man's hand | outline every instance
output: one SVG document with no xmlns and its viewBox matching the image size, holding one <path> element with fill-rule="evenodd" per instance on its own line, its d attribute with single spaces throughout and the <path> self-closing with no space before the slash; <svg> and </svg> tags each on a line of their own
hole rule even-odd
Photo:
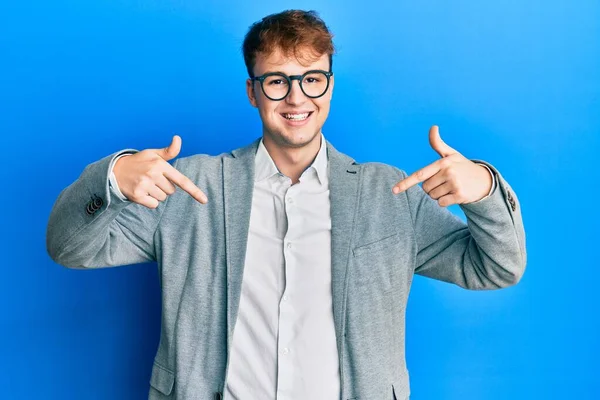
<svg viewBox="0 0 600 400">
<path fill-rule="evenodd" d="M 429 141 L 432 148 L 441 156 L 439 160 L 415 172 L 395 185 L 392 190 L 395 195 L 423 181 L 422 189 L 441 206 L 445 207 L 454 204 L 465 204 L 477 201 L 486 196 L 491 189 L 493 181 L 489 172 L 486 168 L 471 161 L 443 142 L 439 134 L 438 127 L 434 125 L 429 130 Z"/>
<path fill-rule="evenodd" d="M 201 203 L 207 203 L 207 197 L 189 178 L 185 176 L 167 162 L 179 154 L 181 147 L 181 138 L 176 134 L 172 140 L 171 144 L 167 147 L 159 149 L 146 149 L 137 153 L 119 158 L 115 164 L 113 169 L 119 188 L 125 197 L 132 201 L 153 209 L 157 207 L 160 201 L 164 201 L 167 197 L 176 192 L 175 184 L 184 190 Z"/>
</svg>

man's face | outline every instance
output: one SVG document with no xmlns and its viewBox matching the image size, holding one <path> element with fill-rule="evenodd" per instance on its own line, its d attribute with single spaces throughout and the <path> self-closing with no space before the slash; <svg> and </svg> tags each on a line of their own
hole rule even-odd
<svg viewBox="0 0 600 400">
<path fill-rule="evenodd" d="M 280 147 L 300 148 L 319 138 L 323 124 L 328 116 L 334 83 L 334 77 L 331 75 L 329 88 L 325 94 L 318 98 L 309 98 L 300 89 L 298 80 L 292 80 L 292 86 L 290 92 L 283 100 L 277 101 L 271 100 L 265 96 L 258 81 L 247 80 L 247 92 L 250 103 L 258 109 L 263 125 L 263 134 L 266 140 L 270 140 Z M 254 68 L 255 77 L 270 72 L 280 72 L 287 75 L 301 75 L 307 71 L 316 69 L 325 71 L 329 71 L 329 57 L 326 53 L 309 65 L 301 65 L 295 57 L 285 58 L 279 50 L 269 55 L 258 54 Z M 290 120 L 290 114 L 301 114 L 310 113 L 305 120 Z"/>
</svg>

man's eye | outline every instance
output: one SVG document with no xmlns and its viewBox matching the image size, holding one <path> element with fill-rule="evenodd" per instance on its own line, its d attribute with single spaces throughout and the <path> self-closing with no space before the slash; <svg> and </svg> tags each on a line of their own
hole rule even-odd
<svg viewBox="0 0 600 400">
<path fill-rule="evenodd" d="M 315 83 L 319 82 L 319 78 L 309 77 L 305 79 L 305 82 L 308 83 Z"/>
<path fill-rule="evenodd" d="M 284 81 L 281 79 L 275 79 L 271 81 L 268 83 L 271 85 L 279 85 L 283 84 Z"/>
</svg>

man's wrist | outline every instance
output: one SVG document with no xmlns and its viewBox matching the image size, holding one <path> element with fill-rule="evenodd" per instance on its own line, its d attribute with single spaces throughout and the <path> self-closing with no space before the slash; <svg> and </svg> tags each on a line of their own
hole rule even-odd
<svg viewBox="0 0 600 400">
<path fill-rule="evenodd" d="M 495 175 L 491 169 L 486 165 L 482 163 L 476 162 L 476 164 L 482 166 L 486 168 L 490 174 L 492 179 L 492 183 L 491 188 L 488 194 L 484 197 L 477 201 L 479 201 L 483 200 L 489 197 L 493 192 L 496 187 L 496 182 Z"/>
<path fill-rule="evenodd" d="M 116 177 L 114 173 L 114 167 L 119 159 L 122 157 L 128 156 L 134 154 L 132 153 L 126 153 L 118 156 L 114 159 L 110 169 L 109 176 L 109 185 L 111 189 L 122 201 L 130 201 L 121 191 L 118 185 L 118 183 Z"/>
</svg>

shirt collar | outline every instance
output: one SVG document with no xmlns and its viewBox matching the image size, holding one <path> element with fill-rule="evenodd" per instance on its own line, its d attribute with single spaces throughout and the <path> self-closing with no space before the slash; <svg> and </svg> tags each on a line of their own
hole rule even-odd
<svg viewBox="0 0 600 400">
<path fill-rule="evenodd" d="M 255 157 L 255 182 L 257 182 L 277 174 L 280 172 L 268 152 L 261 138 Z M 313 168 L 316 172 L 316 174 L 321 185 L 327 183 L 327 168 L 328 160 L 326 142 L 323 134 L 321 132 L 321 143 L 320 148 L 312 164 L 307 169 Z"/>
</svg>

